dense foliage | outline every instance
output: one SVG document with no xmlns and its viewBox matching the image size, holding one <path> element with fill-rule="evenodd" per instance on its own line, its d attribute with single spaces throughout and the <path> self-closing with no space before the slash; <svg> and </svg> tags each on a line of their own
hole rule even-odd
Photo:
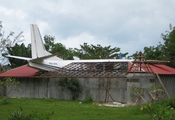
<svg viewBox="0 0 175 120">
<path fill-rule="evenodd" d="M 44 38 L 46 50 L 53 54 L 58 54 L 58 58 L 59 57 L 65 60 L 73 60 L 73 55 L 71 49 L 66 49 L 66 48 L 63 44 L 59 43 L 55 43 L 55 37 L 49 35 L 45 35 Z"/>
<path fill-rule="evenodd" d="M 54 36 L 46 35 L 44 36 L 45 46 L 45 47 L 48 52 L 52 52 L 51 51 L 55 43 L 55 37 Z"/>
<path fill-rule="evenodd" d="M 141 110 L 145 115 L 149 115 L 149 117 L 153 120 L 174 120 L 175 118 L 175 99 L 169 99 L 167 100 L 157 101 L 157 102 L 146 104 L 141 106 Z"/>
<path fill-rule="evenodd" d="M 144 55 L 146 59 L 151 60 L 165 60 L 165 56 L 163 55 L 164 53 L 163 49 L 162 51 L 163 45 L 160 43 L 155 47 L 156 46 L 144 47 Z"/>
<path fill-rule="evenodd" d="M 27 47 L 23 44 L 25 43 L 19 44 L 16 43 L 15 45 L 11 47 L 7 47 L 8 51 L 8 52 L 10 55 L 19 56 L 31 58 L 31 47 L 30 43 Z M 9 58 L 10 64 L 11 62 L 11 67 L 14 68 L 27 64 L 27 61 L 22 60 L 13 58 Z"/>
<path fill-rule="evenodd" d="M 166 34 L 162 34 L 162 37 L 164 41 L 164 46 L 162 48 L 165 54 L 166 58 L 170 60 L 171 62 L 169 65 L 173 67 L 175 67 L 175 27 L 172 28 L 171 23 L 170 26 L 170 31 L 166 31 Z"/>
<path fill-rule="evenodd" d="M 98 44 L 96 45 L 91 45 L 93 44 L 88 45 L 87 43 L 82 44 L 84 45 L 80 45 L 81 49 L 79 49 L 75 48 L 74 51 L 74 55 L 80 58 L 81 59 L 110 59 L 119 58 L 119 56 L 120 48 L 117 47 L 111 48 L 110 44 L 109 46 L 106 46 L 104 47 Z M 123 56 L 125 56 L 129 53 L 123 53 Z"/>
<path fill-rule="evenodd" d="M 61 86 L 67 88 L 71 91 L 73 101 L 74 99 L 75 101 L 76 96 L 76 92 L 77 93 L 80 86 L 80 84 L 78 80 L 79 79 L 73 78 L 60 78 L 58 82 L 58 86 Z"/>
</svg>

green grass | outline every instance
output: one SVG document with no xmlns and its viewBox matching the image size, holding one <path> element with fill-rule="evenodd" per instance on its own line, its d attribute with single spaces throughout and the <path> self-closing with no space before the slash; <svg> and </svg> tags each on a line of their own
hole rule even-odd
<svg viewBox="0 0 175 120">
<path fill-rule="evenodd" d="M 7 100 L 9 104 L 3 104 L 2 102 L 2 98 L 0 98 L 0 120 L 7 120 L 8 117 L 12 111 L 15 111 L 20 109 L 21 108 L 23 109 L 23 113 L 26 115 L 33 112 L 38 112 L 44 114 L 51 113 L 53 110 L 54 114 L 49 118 L 52 120 L 129 120 L 148 120 L 149 118 L 144 115 L 140 113 L 139 108 L 141 108 L 137 106 L 127 107 L 123 107 L 119 108 L 113 107 L 97 106 L 96 104 L 79 104 L 80 101 L 65 101 L 49 99 L 38 99 L 18 98 L 10 98 Z"/>
</svg>

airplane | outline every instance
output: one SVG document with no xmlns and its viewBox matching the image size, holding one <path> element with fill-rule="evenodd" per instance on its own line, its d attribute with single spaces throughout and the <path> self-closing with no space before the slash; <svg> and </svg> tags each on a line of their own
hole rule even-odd
<svg viewBox="0 0 175 120">
<path fill-rule="evenodd" d="M 52 54 L 46 51 L 41 35 L 38 26 L 36 24 L 32 24 L 30 25 L 31 33 L 31 44 L 32 58 L 23 57 L 10 55 L 11 54 L 4 55 L 7 57 L 19 59 L 26 60 L 28 61 L 28 65 L 31 67 L 41 70 L 48 71 L 54 71 L 64 67 L 67 65 L 74 63 L 86 64 L 87 63 L 93 63 L 97 64 L 102 63 L 126 63 L 131 62 L 134 60 L 124 59 L 100 59 L 82 60 L 64 60 L 58 57 L 54 54 Z"/>
</svg>

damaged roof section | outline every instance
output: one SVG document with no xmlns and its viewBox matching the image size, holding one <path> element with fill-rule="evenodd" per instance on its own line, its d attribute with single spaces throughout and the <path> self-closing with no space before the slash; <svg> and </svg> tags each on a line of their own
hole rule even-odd
<svg viewBox="0 0 175 120">
<path fill-rule="evenodd" d="M 131 63 L 127 66 L 130 66 L 127 68 L 129 68 L 128 72 L 131 73 L 153 73 L 153 74 L 155 73 L 163 75 L 163 74 L 166 75 L 175 75 L 175 69 L 165 65 L 161 64 L 134 64 L 132 67 Z"/>
<path fill-rule="evenodd" d="M 0 77 L 35 77 L 39 75 L 38 73 L 40 72 L 39 70 L 28 66 L 29 65 L 25 65 L 14 69 L 9 70 L 0 74 Z M 143 67 L 143 66 L 142 64 L 141 72 L 146 73 L 152 73 L 156 72 L 158 74 L 171 75 L 175 75 L 175 69 L 165 65 L 159 64 L 147 64 L 147 67 Z M 106 73 L 110 72 L 112 71 L 101 72 L 101 75 L 103 72 L 103 75 L 100 76 L 93 76 L 89 74 L 83 74 L 86 73 L 82 71 L 79 71 L 75 70 L 77 71 L 73 71 L 80 74 L 76 74 L 76 76 L 71 76 L 74 77 L 105 77 L 104 74 L 108 75 L 110 75 Z M 130 73 L 137 72 L 139 71 L 135 68 L 140 69 L 138 65 L 137 67 L 137 64 L 132 65 L 134 66 L 131 70 L 130 68 L 132 64 L 133 63 L 128 63 L 128 72 Z M 47 75 L 49 77 L 64 77 L 64 76 L 60 76 L 60 73 L 58 76 L 54 76 L 56 72 L 64 72 L 62 71 L 55 71 L 53 75 L 52 73 L 51 76 L 48 75 L 48 72 Z M 43 73 L 42 76 L 39 77 L 44 77 L 44 75 Z M 69 73 L 65 74 L 65 76 L 68 75 L 68 74 Z M 111 76 L 112 77 L 116 77 L 115 75 L 113 76 Z M 87 71 L 87 73 L 89 73 L 89 71 Z M 105 76 L 107 77 L 111 77 L 109 76 Z M 67 77 L 72 77 L 70 76 L 69 76 Z M 70 71 L 73 72 L 72 70 Z M 68 70 L 67 72 L 69 72 Z M 73 75 L 72 73 L 71 75 Z M 82 75 L 81 73 L 82 72 Z"/>
<path fill-rule="evenodd" d="M 145 59 L 143 54 L 141 53 L 143 52 L 139 52 L 139 53 L 135 60 L 134 61 L 129 63 L 128 66 L 128 72 L 131 73 L 146 73 L 159 74 L 170 75 L 174 75 L 175 73 L 175 69 L 165 65 L 163 64 L 168 63 L 171 61 L 155 60 L 147 60 Z"/>
</svg>

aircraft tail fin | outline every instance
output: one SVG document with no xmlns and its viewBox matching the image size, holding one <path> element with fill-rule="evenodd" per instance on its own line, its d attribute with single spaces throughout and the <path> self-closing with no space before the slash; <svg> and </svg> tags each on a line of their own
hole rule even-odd
<svg viewBox="0 0 175 120">
<path fill-rule="evenodd" d="M 50 55 L 52 54 L 46 51 L 46 50 L 43 42 L 41 36 L 38 26 L 35 24 L 31 24 L 31 40 L 32 54 L 32 59 L 38 58 Z"/>
</svg>

